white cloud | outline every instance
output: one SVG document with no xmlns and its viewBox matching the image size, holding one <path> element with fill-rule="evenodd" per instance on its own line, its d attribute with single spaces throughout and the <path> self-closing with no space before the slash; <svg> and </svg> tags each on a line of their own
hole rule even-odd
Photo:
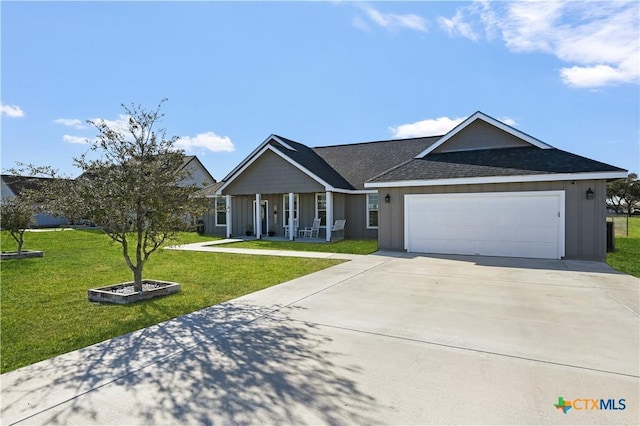
<svg viewBox="0 0 640 426">
<path fill-rule="evenodd" d="M 73 127 L 77 129 L 82 129 L 86 128 L 81 120 L 77 119 L 66 119 L 60 118 L 62 119 L 58 119 L 54 120 L 54 124 L 55 123 L 70 127 Z"/>
<path fill-rule="evenodd" d="M 438 22 L 442 28 L 446 30 L 450 36 L 456 35 L 460 35 L 473 41 L 478 41 L 478 36 L 474 31 L 471 25 L 465 22 L 463 15 L 459 9 L 455 15 L 451 18 L 438 17 Z"/>
<path fill-rule="evenodd" d="M 129 126 L 129 122 L 130 116 L 125 114 L 121 114 L 114 120 L 109 120 L 101 118 L 94 118 L 89 120 L 97 124 L 101 124 L 103 123 L 107 125 L 111 129 L 124 132 L 128 132 Z"/>
<path fill-rule="evenodd" d="M 517 125 L 517 122 L 513 119 L 508 117 L 505 117 L 498 119 L 505 124 L 509 125 L 509 126 L 513 127 Z"/>
<path fill-rule="evenodd" d="M 584 88 L 626 83 L 637 83 L 640 79 L 640 19 L 636 2 L 537 2 L 527 1 L 490 3 L 485 1 L 478 1 L 469 6 L 459 7 L 452 18 L 439 17 L 440 26 L 452 36 L 460 36 L 476 41 L 483 33 L 487 39 L 501 38 L 507 47 L 514 52 L 534 52 L 551 54 L 570 65 L 560 68 L 560 79 L 569 86 Z"/>
<path fill-rule="evenodd" d="M 426 119 L 412 123 L 404 124 L 397 126 L 393 126 L 388 129 L 393 133 L 393 137 L 400 138 L 422 137 L 429 136 L 438 136 L 446 134 L 466 119 L 466 117 L 460 118 L 439 117 L 434 119 Z M 512 127 L 517 125 L 517 122 L 513 119 L 508 117 L 504 117 L 499 119 L 502 122 Z"/>
<path fill-rule="evenodd" d="M 363 10 L 370 21 L 378 25 L 391 31 L 394 31 L 400 29 L 407 29 L 422 32 L 427 32 L 428 30 L 426 20 L 420 16 L 415 14 L 400 14 L 384 13 L 369 5 L 365 4 L 359 4 L 359 7 Z M 362 19 L 358 17 L 353 20 L 353 25 L 357 28 L 365 30 L 369 30 L 369 25 Z"/>
<path fill-rule="evenodd" d="M 9 117 L 13 118 L 24 117 L 24 113 L 22 109 L 18 106 L 14 105 L 0 105 L 0 115 L 8 116 Z"/>
<path fill-rule="evenodd" d="M 200 148 L 215 152 L 232 152 L 235 148 L 230 138 L 226 136 L 221 136 L 217 135 L 213 132 L 199 133 L 194 137 L 185 136 L 178 139 L 176 146 L 187 151 L 193 150 Z"/>
<path fill-rule="evenodd" d="M 428 119 L 412 123 L 404 124 L 397 126 L 393 126 L 389 128 L 393 135 L 393 137 L 400 138 L 406 138 L 428 136 L 436 136 L 445 134 L 462 122 L 466 118 L 458 118 L 440 117 L 433 119 Z"/>
<path fill-rule="evenodd" d="M 73 144 L 87 144 L 89 143 L 89 139 L 85 137 L 78 136 L 74 136 L 65 134 L 64 136 L 63 134 L 63 141 Z"/>
</svg>

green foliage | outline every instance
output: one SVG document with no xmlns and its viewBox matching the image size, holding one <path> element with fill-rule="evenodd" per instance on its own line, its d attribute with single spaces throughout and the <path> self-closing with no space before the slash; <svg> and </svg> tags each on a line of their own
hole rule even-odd
<svg viewBox="0 0 640 426">
<path fill-rule="evenodd" d="M 47 251 L 44 258 L 15 261 L 2 261 L 1 276 L 2 291 L 0 297 L 0 332 L 2 336 L 2 352 L 1 371 L 5 372 L 173 318 L 338 264 L 337 260 L 253 256 L 161 250 L 148 262 L 148 274 L 154 278 L 182 283 L 182 292 L 167 297 L 125 306 L 93 303 L 87 301 L 87 289 L 129 280 L 122 266 L 122 257 L 112 241 L 100 231 L 85 231 L 77 230 L 34 233 L 29 237 L 35 249 Z M 193 233 L 179 233 L 180 243 L 212 240 Z M 10 247 L 14 243 L 6 232 L 2 232 L 2 244 Z"/>
<path fill-rule="evenodd" d="M 4 198 L 0 204 L 0 217 L 2 229 L 8 231 L 11 236 L 16 242 L 16 251 L 21 254 L 24 244 L 24 235 L 25 231 L 29 226 L 33 219 L 35 211 L 28 197 L 18 197 L 12 196 Z"/>
<path fill-rule="evenodd" d="M 149 111 L 139 106 L 123 107 L 128 121 L 124 129 L 103 121 L 88 121 L 99 132 L 90 152 L 74 160 L 76 166 L 86 172 L 74 181 L 57 181 L 57 187 L 49 193 L 50 209 L 62 216 L 77 219 L 86 219 L 102 227 L 107 234 L 122 247 L 121 253 L 132 272 L 136 290 L 141 291 L 144 265 L 152 254 L 177 232 L 187 227 L 187 217 L 200 217 L 208 208 L 208 200 L 194 196 L 197 188 L 180 184 L 188 177 L 188 171 L 183 168 L 184 153 L 174 147 L 177 137 L 167 138 L 165 129 L 156 129 L 157 124 L 163 116 L 160 112 L 162 101 L 155 111 Z"/>
<path fill-rule="evenodd" d="M 245 248 L 259 249 L 282 250 L 307 251 L 359 254 L 369 254 L 378 251 L 377 240 L 354 240 L 346 239 L 337 242 L 327 243 L 290 242 L 286 241 L 253 240 L 227 244 L 223 245 L 235 248 Z"/>
<path fill-rule="evenodd" d="M 607 184 L 607 203 L 609 207 L 614 209 L 618 213 L 624 212 L 631 216 L 635 208 L 640 208 L 640 182 L 636 173 L 630 173 L 627 178 L 613 181 Z"/>
<path fill-rule="evenodd" d="M 617 270 L 640 278 L 640 217 L 635 216 L 629 218 L 629 236 L 625 237 L 617 236 L 615 242 L 616 248 L 616 252 L 607 254 L 606 263 L 613 268 Z"/>
</svg>

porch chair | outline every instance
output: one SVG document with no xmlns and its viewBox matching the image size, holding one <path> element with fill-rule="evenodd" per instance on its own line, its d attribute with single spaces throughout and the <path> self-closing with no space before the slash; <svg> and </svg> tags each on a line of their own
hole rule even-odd
<svg viewBox="0 0 640 426">
<path fill-rule="evenodd" d="M 293 223 L 294 227 L 293 234 L 295 237 L 298 233 L 298 220 L 296 217 L 294 220 L 293 218 Z M 290 232 L 290 228 L 287 224 L 284 229 L 285 229 L 285 238 L 289 238 L 290 237 L 289 230 Z"/>
<path fill-rule="evenodd" d="M 334 224 L 331 228 L 332 233 L 342 231 L 343 233 L 343 239 L 344 237 L 344 229 L 346 224 L 346 220 L 344 219 L 339 219 L 341 220 L 336 220 Z"/>
<path fill-rule="evenodd" d="M 311 227 L 305 227 L 304 229 L 300 230 L 300 237 L 307 238 L 319 238 L 319 234 L 321 219 L 319 218 L 314 218 L 314 219 L 313 223 Z"/>
</svg>

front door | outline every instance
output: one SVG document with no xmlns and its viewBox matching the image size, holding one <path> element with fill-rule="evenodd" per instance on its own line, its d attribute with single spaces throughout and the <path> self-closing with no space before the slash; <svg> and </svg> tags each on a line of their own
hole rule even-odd
<svg viewBox="0 0 640 426">
<path fill-rule="evenodd" d="M 269 231 L 269 227 L 268 212 L 269 212 L 268 205 L 268 200 L 261 200 L 261 210 L 260 208 L 261 219 L 260 217 L 261 223 L 262 235 L 267 235 Z M 256 202 L 254 199 L 253 204 L 253 216 L 254 232 L 257 232 L 257 224 L 255 216 L 255 210 Z"/>
</svg>

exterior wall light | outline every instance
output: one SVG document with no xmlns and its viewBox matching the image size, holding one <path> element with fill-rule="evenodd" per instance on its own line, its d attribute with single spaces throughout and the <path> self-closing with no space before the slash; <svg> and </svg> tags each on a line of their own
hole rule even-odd
<svg viewBox="0 0 640 426">
<path fill-rule="evenodd" d="M 594 191 L 589 187 L 586 192 L 586 199 L 588 200 L 592 200 L 594 197 Z"/>
<path fill-rule="evenodd" d="M 385 199 L 384 197 L 385 203 L 390 203 L 390 200 L 391 198 L 389 194 L 386 194 Z"/>
</svg>

